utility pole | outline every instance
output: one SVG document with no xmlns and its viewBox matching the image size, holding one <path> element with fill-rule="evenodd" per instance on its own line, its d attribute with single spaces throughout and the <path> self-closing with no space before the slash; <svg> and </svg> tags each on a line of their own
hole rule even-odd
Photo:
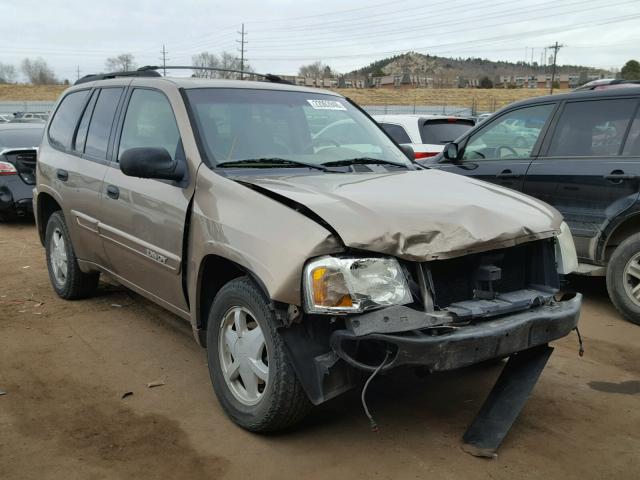
<svg viewBox="0 0 640 480">
<path fill-rule="evenodd" d="M 248 34 L 245 31 L 245 26 L 242 22 L 241 31 L 236 32 L 241 35 L 241 39 L 236 41 L 240 46 L 239 50 L 240 52 L 240 69 L 241 73 L 240 76 L 240 80 L 244 80 L 244 74 L 245 52 L 245 46 L 247 42 L 244 37 Z"/>
<path fill-rule="evenodd" d="M 552 71 L 551 81 L 550 94 L 553 94 L 556 70 L 557 60 L 557 55 L 558 51 L 565 45 L 560 44 L 556 41 L 554 46 L 547 47 L 554 50 L 553 58 Z"/>
<path fill-rule="evenodd" d="M 80 78 L 80 73 L 81 73 L 79 65 L 78 65 L 76 70 L 77 76 L 77 80 L 81 79 Z"/>
<path fill-rule="evenodd" d="M 167 53 L 168 53 L 165 48 L 165 45 L 163 44 L 161 53 L 162 55 L 163 72 L 163 76 L 166 76 L 166 67 Z"/>
</svg>

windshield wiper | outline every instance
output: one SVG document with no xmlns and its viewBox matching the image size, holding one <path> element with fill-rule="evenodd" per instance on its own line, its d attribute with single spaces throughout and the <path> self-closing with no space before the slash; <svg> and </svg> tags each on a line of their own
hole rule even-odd
<svg viewBox="0 0 640 480">
<path fill-rule="evenodd" d="M 369 157 L 359 157 L 356 158 L 334 161 L 327 162 L 320 164 L 326 166 L 340 166 L 361 165 L 372 164 L 391 165 L 408 168 L 408 165 L 400 163 L 393 162 L 386 160 Z"/>
<path fill-rule="evenodd" d="M 266 158 L 261 158 L 238 160 L 225 161 L 217 164 L 216 167 L 228 168 L 233 167 L 252 167 L 259 166 L 262 168 L 272 168 L 285 165 L 292 166 L 301 166 L 324 171 L 330 171 L 327 167 L 319 164 L 308 163 L 304 162 L 276 157 L 264 157 Z"/>
</svg>

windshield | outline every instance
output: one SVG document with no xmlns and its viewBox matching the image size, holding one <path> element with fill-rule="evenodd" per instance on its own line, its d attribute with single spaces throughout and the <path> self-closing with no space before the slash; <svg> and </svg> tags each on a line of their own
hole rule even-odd
<svg viewBox="0 0 640 480">
<path fill-rule="evenodd" d="M 196 126 L 212 165 L 235 161 L 263 159 L 265 163 L 274 158 L 316 165 L 366 158 L 406 165 L 410 164 L 409 160 L 379 128 L 375 123 L 341 97 L 305 92 L 268 90 L 204 88 L 187 90 L 187 95 L 195 116 Z"/>
<path fill-rule="evenodd" d="M 36 147 L 40 145 L 43 134 L 43 129 L 37 128 L 28 128 L 30 129 L 0 130 L 0 149 L 13 148 L 23 148 Z"/>
</svg>

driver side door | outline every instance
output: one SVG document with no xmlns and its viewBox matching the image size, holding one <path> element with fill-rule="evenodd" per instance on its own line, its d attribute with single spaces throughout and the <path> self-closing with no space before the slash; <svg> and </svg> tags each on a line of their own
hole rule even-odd
<svg viewBox="0 0 640 480">
<path fill-rule="evenodd" d="M 555 102 L 538 105 L 528 106 L 509 111 L 487 122 L 467 138 L 462 148 L 460 159 L 455 163 L 445 159 L 434 167 L 497 184 L 514 190 L 523 191 L 524 179 L 530 164 L 537 153 L 540 144 L 556 106 Z"/>
</svg>

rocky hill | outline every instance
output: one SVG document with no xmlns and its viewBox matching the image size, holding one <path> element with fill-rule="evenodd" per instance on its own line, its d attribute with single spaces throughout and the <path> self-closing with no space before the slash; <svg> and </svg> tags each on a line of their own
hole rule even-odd
<svg viewBox="0 0 640 480">
<path fill-rule="evenodd" d="M 507 75 L 536 75 L 550 72 L 550 66 L 542 66 L 537 63 L 527 64 L 520 62 L 493 61 L 479 58 L 451 58 L 420 54 L 416 52 L 408 52 L 408 53 L 386 58 L 372 63 L 366 67 L 349 73 L 349 77 L 359 77 L 408 74 L 423 76 L 439 76 L 471 78 L 486 76 L 492 79 L 498 76 Z M 608 73 L 603 70 L 585 66 L 569 65 L 558 66 L 557 72 L 570 74 L 595 74 Z"/>
</svg>

